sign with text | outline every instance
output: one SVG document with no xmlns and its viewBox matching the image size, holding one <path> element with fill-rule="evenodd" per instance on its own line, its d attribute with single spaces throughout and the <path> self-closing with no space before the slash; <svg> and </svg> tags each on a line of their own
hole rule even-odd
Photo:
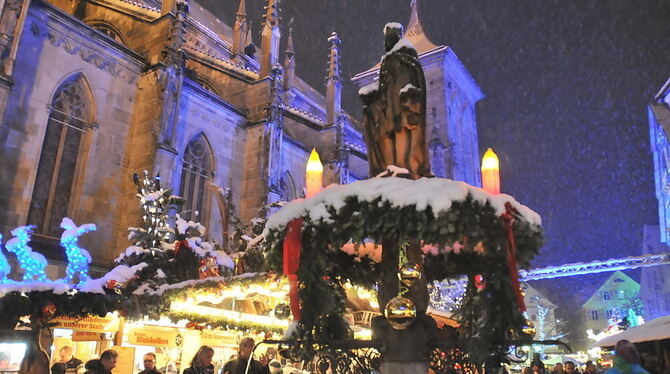
<svg viewBox="0 0 670 374">
<path fill-rule="evenodd" d="M 82 331 L 74 331 L 71 338 L 72 341 L 101 341 L 105 339 L 105 334 L 103 333 L 98 332 Z"/>
<path fill-rule="evenodd" d="M 236 335 L 226 331 L 220 331 L 205 329 L 201 330 L 200 343 L 202 345 L 206 345 L 214 347 L 227 347 L 225 346 L 237 347 Z"/>
<path fill-rule="evenodd" d="M 110 348 L 118 353 L 115 369 L 112 369 L 112 374 L 126 374 L 134 372 L 135 347 L 128 347 L 114 346 Z"/>
<path fill-rule="evenodd" d="M 159 347 L 178 347 L 182 345 L 183 341 L 182 335 L 180 334 L 179 330 L 172 328 L 148 327 L 144 327 L 131 330 L 128 336 L 128 343 L 135 345 L 139 345 Z"/>
<path fill-rule="evenodd" d="M 49 322 L 58 324 L 54 328 L 70 329 L 78 331 L 99 332 L 116 332 L 119 327 L 119 319 L 113 315 L 109 314 L 104 317 L 95 316 L 77 317 L 60 316 L 50 320 Z"/>
</svg>

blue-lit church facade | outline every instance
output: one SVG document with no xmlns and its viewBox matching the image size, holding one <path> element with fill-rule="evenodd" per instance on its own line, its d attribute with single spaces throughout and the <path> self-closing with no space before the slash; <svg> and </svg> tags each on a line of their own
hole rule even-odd
<svg viewBox="0 0 670 374">
<path fill-rule="evenodd" d="M 670 152 L 670 144 L 668 140 L 668 134 L 670 134 L 670 81 L 669 79 L 656 96 L 654 101 L 648 106 L 648 111 L 650 138 L 651 147 L 653 154 L 655 185 L 656 196 L 658 200 L 658 206 L 660 230 L 660 239 L 662 243 L 670 244 Z"/>
<path fill-rule="evenodd" d="M 325 94 L 308 85 L 294 71 L 301 57 L 294 54 L 292 35 L 281 28 L 277 0 L 267 0 L 260 47 L 252 43 L 244 0 L 240 1 L 234 26 L 228 26 L 192 0 L 0 0 L 0 211 L 0 234 L 9 239 L 12 228 L 28 224 L 36 225 L 33 246 L 55 264 L 63 260 L 63 251 L 58 244 L 61 217 L 68 216 L 78 223 L 95 222 L 99 230 L 82 239 L 82 245 L 90 251 L 96 265 L 107 266 L 128 243 L 127 228 L 139 225 L 139 212 L 132 172 L 160 174 L 162 184 L 185 198 L 188 218 L 197 219 L 207 227 L 209 239 L 226 243 L 232 208 L 245 220 L 251 220 L 265 203 L 302 197 L 305 167 L 310 150 L 316 147 L 324 164 L 324 183 L 347 183 L 368 177 L 365 145 L 358 122 L 341 108 L 342 79 L 339 67 L 339 40 L 336 35 L 324 41 L 323 58 L 329 72 Z M 475 105 L 484 95 L 450 48 L 432 45 L 422 32 L 414 0 L 409 28 L 428 72 L 431 158 L 435 174 L 479 185 L 479 157 Z M 278 50 L 281 38 L 289 38 L 281 61 Z M 373 70 L 361 74 L 363 80 L 373 79 Z"/>
</svg>

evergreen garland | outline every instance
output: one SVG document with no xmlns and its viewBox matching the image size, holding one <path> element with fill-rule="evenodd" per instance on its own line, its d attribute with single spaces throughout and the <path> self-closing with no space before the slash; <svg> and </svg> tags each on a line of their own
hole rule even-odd
<svg viewBox="0 0 670 374">
<path fill-rule="evenodd" d="M 336 206 L 325 204 L 330 219 L 314 221 L 306 211 L 303 217 L 301 261 L 298 276 L 301 286 L 302 319 L 297 334 L 302 354 L 307 358 L 312 352 L 314 345 L 325 344 L 328 340 L 352 337 L 347 324 L 343 321 L 344 305 L 341 284 L 346 281 L 366 287 L 374 285 L 379 279 L 378 265 L 368 259 L 344 253 L 339 249 L 348 242 L 361 243 L 368 239 L 380 244 L 384 238 L 393 238 L 401 242 L 417 239 L 438 246 L 438 255 L 424 255 L 423 271 L 429 281 L 481 274 L 488 284 L 482 292 L 470 283 L 461 306 L 457 313 L 462 324 L 459 333 L 473 362 L 481 363 L 491 354 L 503 357 L 509 346 L 530 339 L 521 332 L 525 321 L 516 304 L 507 269 L 506 238 L 501 219 L 488 201 L 481 203 L 468 194 L 464 201 L 454 201 L 450 209 L 435 215 L 430 206 L 420 210 L 413 206 L 397 207 L 379 197 L 373 201 L 360 200 L 353 194 Z M 513 228 L 517 245 L 516 252 L 519 267 L 528 267 L 530 261 L 538 252 L 543 240 L 541 228 L 517 218 Z M 265 251 L 271 267 L 279 273 L 282 269 L 284 226 L 266 231 Z M 457 250 L 451 246 L 457 241 L 464 247 Z"/>
</svg>

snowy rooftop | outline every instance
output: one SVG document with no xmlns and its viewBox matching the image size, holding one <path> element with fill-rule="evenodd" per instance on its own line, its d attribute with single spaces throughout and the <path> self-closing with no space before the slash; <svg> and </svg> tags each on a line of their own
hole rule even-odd
<svg viewBox="0 0 670 374">
<path fill-rule="evenodd" d="M 416 210 L 424 210 L 428 207 L 432 208 L 433 213 L 437 214 L 448 211 L 454 202 L 464 201 L 469 193 L 475 201 L 482 203 L 488 201 L 498 214 L 505 212 L 505 203 L 510 202 L 529 223 L 541 225 L 540 215 L 529 208 L 517 202 L 512 196 L 504 194 L 493 195 L 480 188 L 471 186 L 463 182 L 440 178 L 424 178 L 417 180 L 391 177 L 389 178 L 373 178 L 366 180 L 358 181 L 345 185 L 330 185 L 322 192 L 311 198 L 295 200 L 287 204 L 269 218 L 266 227 L 265 231 L 281 229 L 292 220 L 307 215 L 313 221 L 327 221 L 331 219 L 326 207 L 331 206 L 337 209 L 341 209 L 349 197 L 356 197 L 361 201 L 371 202 L 378 198 L 383 202 L 388 202 L 394 207 L 416 206 Z"/>
</svg>

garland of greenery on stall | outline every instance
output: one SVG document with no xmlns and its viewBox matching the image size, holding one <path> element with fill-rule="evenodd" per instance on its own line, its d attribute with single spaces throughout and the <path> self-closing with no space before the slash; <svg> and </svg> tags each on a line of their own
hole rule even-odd
<svg viewBox="0 0 670 374">
<path fill-rule="evenodd" d="M 425 254 L 424 271 L 428 281 L 479 275 L 485 280 L 486 287 L 476 287 L 471 281 L 457 315 L 462 325 L 459 332 L 473 361 L 480 363 L 493 353 L 504 355 L 509 346 L 523 339 L 530 340 L 522 332 L 525 319 L 514 302 L 506 258 L 506 238 L 500 218 L 488 201 L 481 203 L 468 194 L 464 201 L 454 201 L 450 209 L 435 215 L 430 206 L 422 210 L 412 206 L 398 207 L 380 198 L 370 201 L 360 200 L 355 196 L 349 196 L 336 208 L 331 205 L 325 207 L 329 215 L 329 220 L 312 220 L 308 211 L 303 215 L 302 236 L 302 250 L 298 275 L 301 304 L 309 307 L 302 308 L 302 318 L 296 336 L 301 343 L 302 354 L 306 356 L 313 354 L 313 346 L 336 339 L 351 338 L 352 334 L 343 318 L 344 310 L 342 283 L 347 281 L 370 288 L 379 278 L 379 266 L 369 259 L 346 254 L 339 249 L 348 242 L 361 243 L 369 239 L 381 244 L 382 239 L 394 238 L 400 243 L 412 240 L 422 240 L 439 248 L 437 255 Z M 517 217 L 513 228 L 517 246 L 516 250 L 517 262 L 520 267 L 528 267 L 530 261 L 538 252 L 543 240 L 541 228 Z M 272 268 L 281 272 L 285 227 L 270 228 L 266 235 L 265 248 Z M 451 248 L 455 242 L 463 244 L 458 251 Z"/>
<path fill-rule="evenodd" d="M 284 331 L 277 326 L 267 326 L 238 319 L 228 319 L 171 311 L 170 306 L 174 300 L 183 299 L 195 292 L 214 292 L 224 287 L 242 286 L 269 280 L 267 274 L 232 276 L 233 261 L 228 258 L 230 265 L 224 266 L 217 262 L 219 257 L 227 257 L 216 244 L 210 244 L 201 239 L 205 230 L 199 223 L 183 220 L 177 216 L 176 223 L 172 228 L 168 223 L 168 210 L 179 210 L 181 199 L 170 194 L 170 190 L 161 187 L 159 176 L 151 177 L 145 172 L 143 177 L 133 175 L 142 213 L 142 226 L 129 228 L 132 245 L 116 259 L 117 266 L 101 279 L 81 279 L 77 285 L 70 280 L 49 280 L 44 273 L 45 259 L 35 271 L 35 278 L 18 281 L 7 279 L 9 267 L 5 265 L 1 239 L 0 247 L 0 266 L 0 313 L 3 317 L 0 323 L 0 329 L 13 329 L 22 317 L 38 318 L 46 321 L 59 316 L 82 317 L 89 315 L 102 316 L 115 312 L 129 320 L 156 319 L 167 316 L 173 320 L 188 319 L 192 322 L 205 323 L 212 327 L 231 328 L 242 330 Z M 20 233 L 25 235 L 21 248 L 25 257 L 42 256 L 32 251 L 28 244 L 31 227 L 22 227 Z M 262 254 L 256 253 L 246 263 L 246 268 L 255 271 L 264 267 L 257 259 L 263 259 Z M 84 263 L 79 270 L 87 270 L 89 263 Z M 202 261 L 217 259 L 213 264 Z M 83 253 L 87 253 L 83 248 L 77 248 Z M 84 225 L 79 228 L 85 228 L 93 225 Z M 87 231 L 81 231 L 77 236 Z"/>
</svg>

